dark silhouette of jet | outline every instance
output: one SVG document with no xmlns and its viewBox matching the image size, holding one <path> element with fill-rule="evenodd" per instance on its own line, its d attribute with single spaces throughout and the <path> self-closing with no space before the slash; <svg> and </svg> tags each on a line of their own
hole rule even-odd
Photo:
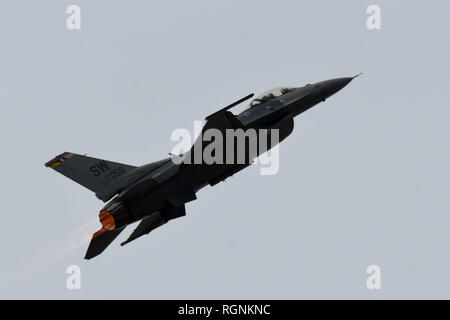
<svg viewBox="0 0 450 320">
<path fill-rule="evenodd" d="M 328 80 L 300 87 L 284 87 L 272 89 L 254 99 L 246 110 L 237 115 L 232 114 L 229 109 L 251 98 L 253 93 L 206 117 L 206 123 L 199 138 L 195 142 L 191 149 L 184 154 L 168 158 L 138 167 L 90 157 L 69 152 L 65 152 L 44 164 L 94 192 L 97 198 L 107 203 L 98 215 L 102 226 L 93 236 L 84 259 L 89 259 L 98 255 L 131 223 L 141 221 L 123 245 L 149 232 L 171 220 L 185 215 L 185 204 L 196 199 L 196 192 L 206 185 L 215 185 L 250 165 L 255 157 L 270 149 L 292 133 L 294 126 L 294 117 L 323 101 L 343 88 L 357 76 Z M 252 152 L 251 141 L 244 136 L 244 161 L 238 161 L 238 150 L 235 144 L 231 150 L 225 142 L 221 154 L 223 161 L 195 163 L 195 150 L 200 150 L 200 155 L 212 141 L 204 141 L 203 134 L 210 129 L 214 129 L 225 136 L 227 130 L 244 133 L 251 129 L 266 132 L 265 136 L 257 136 L 257 150 Z M 274 143 L 272 139 L 274 131 L 278 131 L 278 139 Z M 267 139 L 265 148 L 261 148 L 259 143 L 263 139 Z M 226 141 L 239 139 L 239 134 Z M 211 153 L 219 157 L 218 149 Z"/>
</svg>

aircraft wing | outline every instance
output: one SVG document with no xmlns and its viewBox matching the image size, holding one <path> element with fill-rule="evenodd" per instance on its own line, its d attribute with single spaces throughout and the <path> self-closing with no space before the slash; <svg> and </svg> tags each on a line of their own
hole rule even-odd
<svg viewBox="0 0 450 320">
<path fill-rule="evenodd" d="M 191 163 L 194 163 L 194 154 L 196 150 L 203 150 L 204 143 L 202 139 L 203 133 L 209 129 L 216 129 L 224 133 L 226 129 L 237 129 L 245 127 L 237 118 L 234 114 L 227 110 L 251 98 L 255 94 L 249 94 L 249 95 L 210 115 L 205 118 L 206 122 L 198 139 L 194 143 L 190 150 L 184 155 L 184 158 L 191 159 Z"/>
</svg>

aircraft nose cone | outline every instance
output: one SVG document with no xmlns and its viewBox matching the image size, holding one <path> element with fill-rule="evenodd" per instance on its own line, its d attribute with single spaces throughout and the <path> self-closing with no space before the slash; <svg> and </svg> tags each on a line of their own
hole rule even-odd
<svg viewBox="0 0 450 320">
<path fill-rule="evenodd" d="M 320 83 L 319 83 L 317 87 L 319 88 L 320 93 L 319 93 L 322 98 L 322 100 L 324 100 L 333 95 L 342 89 L 346 86 L 355 78 L 361 74 L 359 74 L 353 77 L 346 77 L 327 80 Z"/>
<path fill-rule="evenodd" d="M 353 79 L 353 77 L 343 77 L 345 78 L 340 78 L 336 79 L 328 80 L 328 82 L 325 86 L 325 89 L 328 96 L 330 96 L 336 93 L 342 89 L 350 83 Z"/>
</svg>

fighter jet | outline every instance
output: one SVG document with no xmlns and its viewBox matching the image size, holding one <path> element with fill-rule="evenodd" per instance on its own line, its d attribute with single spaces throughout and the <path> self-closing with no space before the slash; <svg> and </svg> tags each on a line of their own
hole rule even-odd
<svg viewBox="0 0 450 320">
<path fill-rule="evenodd" d="M 247 109 L 236 115 L 232 113 L 229 109 L 253 97 L 251 94 L 208 116 L 200 135 L 188 151 L 179 155 L 172 155 L 167 158 L 138 167 L 68 152 L 64 152 L 46 163 L 45 166 L 53 169 L 95 193 L 97 198 L 107 203 L 100 211 L 99 218 L 102 228 L 94 233 L 84 259 L 90 259 L 102 253 L 129 224 L 140 221 L 127 240 L 120 244 L 124 245 L 148 233 L 173 219 L 185 216 L 185 204 L 196 199 L 196 193 L 207 185 L 213 186 L 252 164 L 255 157 L 272 148 L 292 133 L 294 126 L 294 117 L 325 100 L 349 84 L 356 77 L 337 78 L 299 87 L 281 87 L 270 90 L 253 99 Z M 225 134 L 227 130 L 265 130 L 267 139 L 267 149 L 257 148 L 256 154 L 250 152 L 250 142 L 246 141 L 245 148 L 245 161 L 228 161 L 209 163 L 194 161 L 195 150 L 204 150 L 213 141 L 205 141 L 202 136 L 209 128 Z M 236 150 L 224 147 L 222 155 L 224 159 Z M 271 133 L 278 129 L 278 140 L 272 144 Z M 236 160 L 234 153 L 231 160 Z"/>
</svg>

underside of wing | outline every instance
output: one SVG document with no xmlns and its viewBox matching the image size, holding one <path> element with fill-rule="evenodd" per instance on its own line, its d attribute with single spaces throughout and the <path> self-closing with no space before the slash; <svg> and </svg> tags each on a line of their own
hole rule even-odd
<svg viewBox="0 0 450 320">
<path fill-rule="evenodd" d="M 203 128 L 202 127 L 202 132 L 191 148 L 183 157 L 186 161 L 187 158 L 187 163 L 195 163 L 195 159 L 199 157 L 195 154 L 201 152 L 205 146 L 205 144 L 202 137 L 205 132 L 210 129 L 214 129 L 218 130 L 223 133 L 228 129 L 236 129 L 243 128 L 243 125 L 232 112 L 228 111 L 231 108 L 252 97 L 253 93 L 249 95 L 210 115 L 206 117 L 206 122 Z"/>
</svg>

